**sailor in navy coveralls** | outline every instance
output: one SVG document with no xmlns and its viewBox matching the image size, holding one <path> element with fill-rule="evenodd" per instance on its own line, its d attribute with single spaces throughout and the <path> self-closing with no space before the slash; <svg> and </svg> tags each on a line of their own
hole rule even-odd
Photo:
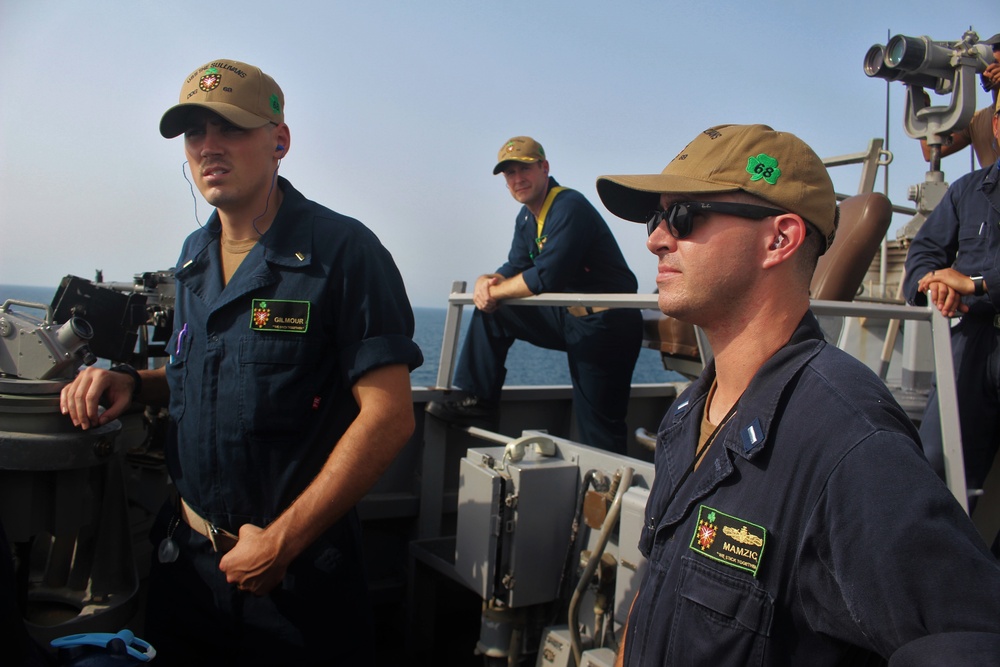
<svg viewBox="0 0 1000 667">
<path fill-rule="evenodd" d="M 996 455 L 1000 439 L 1000 255 L 1000 165 L 999 161 L 962 177 L 950 186 L 944 197 L 918 231 L 907 254 L 904 288 L 907 301 L 918 306 L 927 306 L 927 293 L 931 292 L 933 304 L 947 317 L 962 316 L 952 329 L 951 339 L 966 478 L 969 488 L 980 489 Z M 936 389 L 932 393 L 921 422 L 920 433 L 928 459 L 943 478 L 944 474 L 941 427 Z M 994 140 L 1000 141 L 1000 104 L 998 100 L 992 120 Z"/>
<path fill-rule="evenodd" d="M 712 127 L 699 135 L 658 175 L 601 177 L 597 188 L 608 209 L 625 219 L 648 223 L 648 248 L 658 256 L 659 309 L 705 329 L 715 359 L 671 407 L 658 429 L 655 473 L 639 547 L 649 560 L 623 634 L 619 662 L 628 665 L 811 665 L 980 665 L 1000 662 L 1000 571 L 966 515 L 921 455 L 917 433 L 881 381 L 861 363 L 825 342 L 809 306 L 808 286 L 817 260 L 833 240 L 838 216 L 833 186 L 819 157 L 797 137 L 761 125 Z"/>
<path fill-rule="evenodd" d="M 632 375 L 641 344 L 641 315 L 638 310 L 605 307 L 509 306 L 504 300 L 544 293 L 636 293 L 637 283 L 604 219 L 580 192 L 560 186 L 549 174 L 549 164 L 542 146 L 529 136 L 511 138 L 500 149 L 493 174 L 503 173 L 510 193 L 521 204 L 507 261 L 493 273 L 478 277 L 474 289 L 475 308 L 455 374 L 455 384 L 469 395 L 460 400 L 430 403 L 426 411 L 441 418 L 457 422 L 494 418 L 506 375 L 505 362 L 509 348 L 518 338 L 544 348 L 567 352 L 577 430 L 575 439 L 585 444 L 625 454 L 628 438 L 626 419 Z"/>
<path fill-rule="evenodd" d="M 169 364 L 157 370 L 87 370 L 62 394 L 63 408 L 81 427 L 114 419 L 133 399 L 170 403 L 170 423 L 165 450 L 169 471 L 180 498 L 166 505 L 150 535 L 157 552 L 150 578 L 145 635 L 165 664 L 244 665 L 369 664 L 373 639 L 356 506 L 405 443 L 414 429 L 409 374 L 423 359 L 412 339 L 414 320 L 400 276 L 389 253 L 362 223 L 310 202 L 276 173 L 290 143 L 282 93 L 273 79 L 252 65 L 220 59 L 195 70 L 183 84 L 179 104 L 165 112 L 159 129 L 165 138 L 184 134 L 185 152 L 195 183 L 216 212 L 185 241 L 176 270 L 177 298 Z M 97 400 L 104 393 L 111 405 L 98 417 Z"/>
</svg>

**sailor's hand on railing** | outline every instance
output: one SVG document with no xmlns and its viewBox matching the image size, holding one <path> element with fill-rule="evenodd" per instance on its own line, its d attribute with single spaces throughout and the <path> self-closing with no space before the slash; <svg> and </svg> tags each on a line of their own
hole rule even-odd
<svg viewBox="0 0 1000 667">
<path fill-rule="evenodd" d="M 972 295 L 975 291 L 975 286 L 971 278 L 951 268 L 947 268 L 928 272 L 918 283 L 919 291 L 928 293 L 928 300 L 946 317 L 953 317 L 959 313 L 964 313 L 968 311 L 968 306 L 960 301 L 963 295 Z"/>
<path fill-rule="evenodd" d="M 497 309 L 499 302 L 491 296 L 490 289 L 502 281 L 503 277 L 498 274 L 481 275 L 477 280 L 474 288 L 473 299 L 474 303 L 479 310 L 487 313 L 492 312 Z"/>
</svg>

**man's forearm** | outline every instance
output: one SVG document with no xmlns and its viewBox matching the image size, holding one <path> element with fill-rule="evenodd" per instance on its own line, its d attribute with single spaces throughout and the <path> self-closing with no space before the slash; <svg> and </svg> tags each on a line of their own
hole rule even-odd
<svg viewBox="0 0 1000 667">
<path fill-rule="evenodd" d="M 290 562 L 332 525 L 358 503 L 379 478 L 408 440 L 414 429 L 414 422 L 408 370 L 402 364 L 377 369 L 363 376 L 355 386 L 354 393 L 361 409 L 358 416 L 336 445 L 316 478 L 290 506 L 266 529 L 269 535 L 278 541 L 285 563 Z"/>
<path fill-rule="evenodd" d="M 138 373 L 142 380 L 142 390 L 137 399 L 141 403 L 150 405 L 163 406 L 167 405 L 169 401 L 169 387 L 166 378 L 166 367 L 160 367 L 152 370 L 139 370 Z"/>
<path fill-rule="evenodd" d="M 494 299 L 501 300 L 531 296 L 534 294 L 528 287 L 523 278 L 523 274 L 518 274 L 509 278 L 503 280 L 490 288 L 490 294 Z"/>
</svg>

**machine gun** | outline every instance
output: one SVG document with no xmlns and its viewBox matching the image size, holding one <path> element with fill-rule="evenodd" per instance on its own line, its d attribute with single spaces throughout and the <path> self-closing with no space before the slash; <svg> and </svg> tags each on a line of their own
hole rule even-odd
<svg viewBox="0 0 1000 667">
<path fill-rule="evenodd" d="M 168 270 L 136 274 L 132 283 L 109 283 L 87 280 L 73 276 L 65 276 L 57 290 L 52 303 L 55 318 L 62 321 L 77 316 L 85 319 L 93 326 L 94 333 L 89 346 L 95 356 L 113 361 L 126 361 L 145 369 L 150 358 L 166 356 L 165 346 L 172 328 L 175 294 L 173 271 Z"/>
<path fill-rule="evenodd" d="M 11 377 L 26 380 L 49 380 L 70 377 L 81 364 L 91 365 L 97 360 L 87 344 L 93 337 L 93 329 L 85 319 L 73 315 L 60 325 L 55 322 L 51 307 L 41 304 L 9 299 L 0 306 L 0 377 Z M 43 310 L 46 314 L 43 319 L 12 310 L 13 306 Z"/>
</svg>

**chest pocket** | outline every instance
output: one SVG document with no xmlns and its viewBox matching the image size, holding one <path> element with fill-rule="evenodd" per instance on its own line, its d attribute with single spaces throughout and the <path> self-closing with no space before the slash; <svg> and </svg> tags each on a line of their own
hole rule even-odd
<svg viewBox="0 0 1000 667">
<path fill-rule="evenodd" d="M 684 556 L 682 560 L 682 573 L 677 597 L 667 665 L 690 665 L 693 656 L 697 656 L 698 665 L 761 665 L 773 618 L 773 600 L 751 577 L 734 570 L 732 574 L 725 571 L 726 567 L 705 562 L 698 556 Z"/>
<path fill-rule="evenodd" d="M 186 390 L 188 369 L 187 360 L 191 342 L 188 336 L 181 336 L 175 329 L 168 341 L 166 349 L 172 352 L 166 366 L 166 371 L 170 389 L 169 398 L 169 411 L 172 418 L 179 421 L 183 418 L 185 410 L 187 394 Z"/>
<path fill-rule="evenodd" d="M 323 367 L 325 360 L 321 354 L 319 343 L 303 336 L 286 334 L 273 336 L 248 335 L 240 341 L 239 356 L 239 390 L 237 410 L 242 427 L 248 434 L 258 436 L 271 434 L 286 438 L 307 428 L 314 410 L 314 403 L 320 399 L 322 377 L 326 376 Z"/>
<path fill-rule="evenodd" d="M 988 249 L 988 237 L 991 232 L 991 223 L 982 221 L 977 217 L 970 217 L 970 219 L 959 225 L 958 234 L 958 241 L 961 254 L 976 254 L 971 258 L 976 261 L 985 260 Z"/>
</svg>

